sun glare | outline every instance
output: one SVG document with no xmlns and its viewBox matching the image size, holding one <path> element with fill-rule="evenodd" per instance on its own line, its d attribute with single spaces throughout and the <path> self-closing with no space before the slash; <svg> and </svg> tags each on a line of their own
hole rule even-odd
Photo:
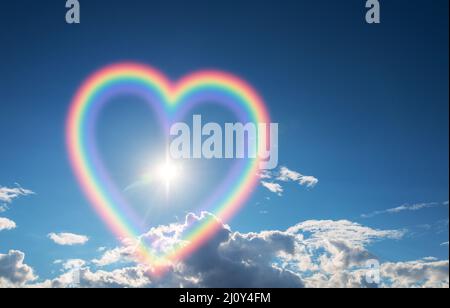
<svg viewBox="0 0 450 308">
<path fill-rule="evenodd" d="M 178 181 L 180 179 L 181 173 L 180 166 L 174 163 L 168 159 L 166 159 L 166 161 L 158 166 L 156 171 L 156 175 L 157 179 L 165 185 L 166 193 L 168 195 L 169 195 L 171 187 L 172 187 L 174 183 Z"/>
<path fill-rule="evenodd" d="M 177 179 L 177 178 L 179 174 L 179 168 L 174 164 L 169 161 L 166 162 L 159 166 L 158 171 L 158 175 L 161 180 L 165 182 L 171 182 Z"/>
</svg>

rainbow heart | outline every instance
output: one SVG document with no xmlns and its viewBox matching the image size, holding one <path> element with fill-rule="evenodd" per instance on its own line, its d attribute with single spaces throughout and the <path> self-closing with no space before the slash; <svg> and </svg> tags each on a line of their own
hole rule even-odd
<svg viewBox="0 0 450 308">
<path fill-rule="evenodd" d="M 252 87 L 234 75 L 218 71 L 201 71 L 190 75 L 173 84 L 162 74 L 150 66 L 134 63 L 121 63 L 108 66 L 96 72 L 85 81 L 76 93 L 69 110 L 66 131 L 67 144 L 70 161 L 79 183 L 90 202 L 100 216 L 118 238 L 137 239 L 141 233 L 133 219 L 133 213 L 112 183 L 104 169 L 95 147 L 92 132 L 95 122 L 95 117 L 108 99 L 123 93 L 141 95 L 156 109 L 166 130 L 169 122 L 174 120 L 176 115 L 184 112 L 199 103 L 214 102 L 228 106 L 243 120 L 248 119 L 255 123 L 270 123 L 270 119 L 264 102 Z M 258 168 L 260 159 L 256 158 L 237 165 L 205 203 L 205 208 L 223 222 L 227 222 L 247 200 L 258 183 Z M 163 255 L 158 255 L 148 244 L 141 242 L 138 250 L 139 258 L 156 271 L 171 262 L 182 260 L 197 249 L 215 234 L 219 226 L 213 217 L 209 217 L 200 224 L 195 226 L 183 239 L 186 244 L 178 246 Z"/>
</svg>

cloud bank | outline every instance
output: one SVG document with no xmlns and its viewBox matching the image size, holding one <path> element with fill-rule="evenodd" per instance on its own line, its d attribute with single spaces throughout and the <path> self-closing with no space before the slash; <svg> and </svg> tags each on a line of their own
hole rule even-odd
<svg viewBox="0 0 450 308">
<path fill-rule="evenodd" d="M 63 273 L 53 279 L 35 283 L 31 275 L 28 286 L 37 287 L 98 287 L 102 288 L 155 287 L 194 287 L 198 288 L 221 287 L 291 287 L 295 288 L 312 287 L 448 287 L 448 261 L 440 261 L 433 258 L 426 258 L 417 261 L 381 263 L 379 271 L 382 278 L 380 284 L 376 285 L 367 282 L 367 260 L 378 259 L 369 249 L 374 242 L 388 240 L 400 240 L 405 234 L 405 230 L 378 230 L 346 220 L 311 220 L 302 222 L 283 231 L 276 230 L 246 233 L 236 232 L 208 213 L 203 213 L 199 216 L 189 214 L 184 222 L 153 228 L 141 236 L 140 241 L 150 241 L 163 251 L 180 242 L 184 234 L 192 224 L 199 224 L 209 218 L 214 218 L 220 230 L 212 239 L 184 261 L 171 264 L 166 274 L 161 277 L 152 276 L 150 268 L 134 260 L 134 247 L 131 243 L 102 252 L 99 258 L 88 261 L 78 259 L 61 262 Z"/>
</svg>

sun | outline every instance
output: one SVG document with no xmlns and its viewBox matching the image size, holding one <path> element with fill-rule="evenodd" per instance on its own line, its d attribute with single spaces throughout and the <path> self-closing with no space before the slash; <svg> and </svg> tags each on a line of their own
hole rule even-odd
<svg viewBox="0 0 450 308">
<path fill-rule="evenodd" d="M 179 169 L 177 165 L 172 162 L 168 161 L 167 161 L 163 163 L 158 167 L 158 176 L 161 181 L 166 182 L 172 182 L 176 180 L 178 178 L 179 174 Z"/>
<path fill-rule="evenodd" d="M 181 177 L 181 170 L 180 166 L 172 161 L 168 158 L 164 161 L 164 162 L 157 166 L 156 175 L 157 180 L 161 182 L 165 187 L 167 196 L 169 195 L 171 188 L 174 184 L 175 183 L 179 181 Z"/>
</svg>

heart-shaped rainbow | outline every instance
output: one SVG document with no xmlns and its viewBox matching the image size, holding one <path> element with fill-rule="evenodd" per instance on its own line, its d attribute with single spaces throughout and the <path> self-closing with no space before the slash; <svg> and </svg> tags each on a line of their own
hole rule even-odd
<svg viewBox="0 0 450 308">
<path fill-rule="evenodd" d="M 214 94 L 214 102 L 225 104 L 232 109 L 238 109 L 254 123 L 270 123 L 270 119 L 264 102 L 251 86 L 239 78 L 231 74 L 219 71 L 202 71 L 194 73 L 173 84 L 161 73 L 152 67 L 135 63 L 121 63 L 108 66 L 96 72 L 85 81 L 76 93 L 70 107 L 67 120 L 66 135 L 70 161 L 79 183 L 92 205 L 116 236 L 122 239 L 137 239 L 141 233 L 124 206 L 119 193 L 115 192 L 106 177 L 102 175 L 102 167 L 99 159 L 92 149 L 93 130 L 92 117 L 107 99 L 124 91 L 130 91 L 133 87 L 150 95 L 147 99 L 157 103 L 156 108 L 160 117 L 165 117 L 165 124 L 174 119 L 173 115 L 180 111 L 182 105 L 190 107 L 194 101 L 200 101 L 202 93 Z M 215 193 L 224 195 L 215 198 L 213 208 L 207 209 L 223 222 L 227 222 L 248 199 L 258 182 L 258 171 L 260 159 L 256 157 L 239 167 L 237 171 L 239 174 L 226 190 L 222 187 Z M 138 251 L 140 259 L 155 270 L 171 262 L 182 260 L 215 234 L 219 225 L 215 219 L 211 217 L 196 225 L 183 240 L 188 244 L 179 246 L 162 256 L 154 253 L 153 249 L 141 241 Z"/>
</svg>

